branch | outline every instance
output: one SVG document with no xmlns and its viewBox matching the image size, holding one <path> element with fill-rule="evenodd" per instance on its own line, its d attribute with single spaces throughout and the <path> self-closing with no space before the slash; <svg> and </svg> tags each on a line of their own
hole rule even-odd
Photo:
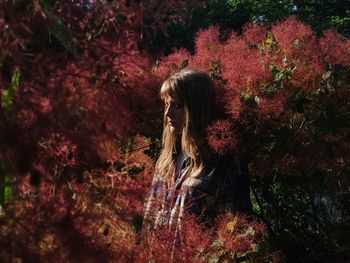
<svg viewBox="0 0 350 263">
<path fill-rule="evenodd" d="M 267 220 L 265 215 L 263 209 L 260 199 L 259 199 L 257 194 L 253 186 L 251 186 L 251 188 L 257 203 L 259 207 L 260 211 L 259 215 L 264 223 L 267 227 L 270 234 L 272 238 L 275 248 L 279 248 L 278 247 L 277 237 L 272 228 L 268 220 Z"/>
</svg>

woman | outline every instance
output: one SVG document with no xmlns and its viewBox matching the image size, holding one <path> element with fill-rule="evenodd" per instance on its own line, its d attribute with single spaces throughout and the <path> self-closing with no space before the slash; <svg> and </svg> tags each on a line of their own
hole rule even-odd
<svg viewBox="0 0 350 263">
<path fill-rule="evenodd" d="M 189 212 L 198 215 L 199 219 L 209 226 L 213 225 L 216 216 L 228 210 L 250 213 L 251 206 L 247 166 L 237 165 L 232 155 L 219 156 L 212 151 L 207 142 L 207 127 L 215 118 L 215 94 L 213 82 L 206 73 L 185 69 L 166 79 L 161 88 L 160 95 L 165 104 L 163 139 L 161 153 L 156 163 L 156 170 L 146 203 L 143 226 L 143 235 L 160 226 L 166 226 L 175 231 L 177 237 L 179 235 L 184 212 Z"/>
</svg>

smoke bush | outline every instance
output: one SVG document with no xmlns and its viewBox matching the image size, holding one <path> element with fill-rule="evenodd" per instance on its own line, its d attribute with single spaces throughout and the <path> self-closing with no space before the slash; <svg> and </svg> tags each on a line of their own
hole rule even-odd
<svg viewBox="0 0 350 263">
<path fill-rule="evenodd" d="M 220 30 L 216 26 L 201 30 L 196 37 L 196 50 L 194 55 L 182 48 L 164 57 L 151 54 L 146 32 L 166 30 L 167 19 L 185 20 L 180 11 L 184 6 L 194 6 L 194 1 L 148 1 L 144 2 L 130 1 L 1 1 L 0 6 L 0 71 L 1 106 L 0 111 L 0 233 L 0 261 L 47 262 L 166 262 L 200 262 L 234 260 L 240 257 L 262 262 L 283 260 L 280 253 L 270 252 L 280 249 L 293 259 L 290 242 L 300 243 L 311 251 L 309 263 L 320 250 L 328 260 L 334 251 L 340 251 L 336 260 L 345 258 L 348 250 L 342 243 L 347 237 L 333 233 L 346 233 L 348 212 L 343 194 L 349 187 L 347 176 L 349 164 L 349 40 L 342 39 L 333 31 L 325 31 L 322 37 L 317 37 L 310 27 L 293 18 L 274 24 L 271 28 L 254 24 L 246 25 L 241 35 L 232 32 L 226 40 L 220 39 Z M 168 229 L 161 229 L 144 240 L 140 237 L 144 198 L 150 184 L 154 167 L 153 162 L 159 153 L 161 126 L 161 107 L 158 99 L 159 85 L 164 78 L 185 67 L 206 71 L 215 79 L 223 118 L 208 127 L 208 142 L 220 154 L 232 151 L 249 162 L 256 215 L 264 224 L 241 215 L 227 215 L 220 218 L 215 229 L 207 229 L 189 215 L 183 225 L 181 245 L 176 245 Z M 323 213 L 314 201 L 317 195 L 327 195 L 335 199 L 343 218 L 338 220 L 319 218 Z M 319 238 L 321 245 L 315 248 L 310 245 L 313 238 Z M 266 245 L 267 232 L 274 246 Z"/>
</svg>

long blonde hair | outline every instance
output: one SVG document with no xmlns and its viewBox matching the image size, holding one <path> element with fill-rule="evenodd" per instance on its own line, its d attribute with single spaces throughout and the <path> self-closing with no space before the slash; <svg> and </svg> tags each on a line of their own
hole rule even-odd
<svg viewBox="0 0 350 263">
<path fill-rule="evenodd" d="M 205 166 L 205 162 L 212 154 L 207 142 L 206 135 L 207 127 L 213 120 L 215 116 L 215 92 L 213 83 L 209 76 L 205 73 L 188 69 L 184 69 L 165 80 L 160 91 L 160 97 L 164 100 L 167 96 L 184 106 L 184 123 L 181 135 L 181 149 L 189 158 L 188 174 L 194 177 L 198 177 Z M 162 143 L 162 149 L 156 164 L 156 168 L 159 173 L 169 179 L 173 175 L 175 168 L 173 157 L 173 152 L 179 139 L 175 133 L 171 132 L 166 116 L 164 115 L 163 125 L 164 124 Z"/>
</svg>

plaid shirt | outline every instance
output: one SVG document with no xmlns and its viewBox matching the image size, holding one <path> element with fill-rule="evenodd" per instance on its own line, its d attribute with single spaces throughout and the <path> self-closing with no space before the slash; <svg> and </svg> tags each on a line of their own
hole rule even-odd
<svg viewBox="0 0 350 263">
<path fill-rule="evenodd" d="M 252 210 L 251 200 L 250 199 L 249 174 L 247 164 L 241 163 L 240 168 L 236 165 L 232 156 L 219 156 L 215 155 L 207 164 L 199 177 L 186 176 L 186 171 L 188 162 L 184 161 L 183 166 L 170 182 L 162 175 L 155 173 L 151 187 L 145 203 L 145 209 L 143 225 L 143 235 L 160 226 L 167 226 L 175 231 L 176 235 L 181 231 L 181 222 L 184 212 L 194 213 L 196 215 L 209 226 L 214 224 L 216 216 L 229 210 L 250 214 Z"/>
</svg>

